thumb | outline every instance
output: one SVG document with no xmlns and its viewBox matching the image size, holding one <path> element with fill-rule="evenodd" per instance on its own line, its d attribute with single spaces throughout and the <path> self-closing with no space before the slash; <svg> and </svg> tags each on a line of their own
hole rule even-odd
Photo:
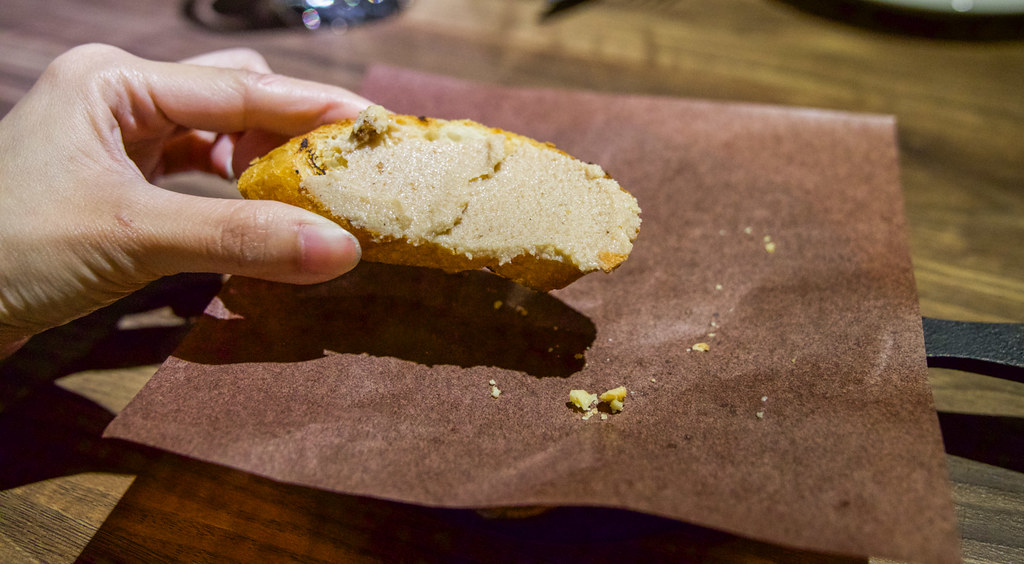
<svg viewBox="0 0 1024 564">
<path fill-rule="evenodd" d="M 332 221 L 297 207 L 274 201 L 261 201 L 214 199 L 161 191 L 155 197 L 164 201 L 144 207 L 149 211 L 145 223 L 140 262 L 161 276 L 181 272 L 214 272 L 240 275 L 285 283 L 309 284 L 327 281 L 348 272 L 360 261 L 361 249 L 355 237 Z"/>
</svg>

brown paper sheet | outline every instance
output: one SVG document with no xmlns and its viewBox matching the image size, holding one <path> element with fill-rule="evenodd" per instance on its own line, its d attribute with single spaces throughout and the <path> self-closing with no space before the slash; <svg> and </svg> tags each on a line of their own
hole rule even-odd
<svg viewBox="0 0 1024 564">
<path fill-rule="evenodd" d="M 291 483 L 418 504 L 475 508 L 528 505 L 600 505 L 655 514 L 797 548 L 933 562 L 957 561 L 959 544 L 939 429 L 927 380 L 921 327 L 905 229 L 892 118 L 740 104 L 480 85 L 390 68 L 374 68 L 366 78 L 363 94 L 397 112 L 476 120 L 548 141 L 585 160 L 599 163 L 634 193 L 643 209 L 643 226 L 632 257 L 612 275 L 594 274 L 550 295 L 533 293 L 482 272 L 450 276 L 427 270 L 366 264 L 331 284 L 297 287 L 231 278 L 190 336 L 107 430 L 107 434 Z M 567 404 L 571 388 L 599 392 L 623 384 L 630 392 L 623 412 L 585 420 Z M 708 343 L 706 353 L 690 350 L 695 343 Z M 502 392 L 491 398 L 491 379 Z"/>
</svg>

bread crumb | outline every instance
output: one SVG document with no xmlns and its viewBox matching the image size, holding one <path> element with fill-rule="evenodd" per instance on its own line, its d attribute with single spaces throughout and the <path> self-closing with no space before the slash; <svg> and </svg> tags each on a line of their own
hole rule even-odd
<svg viewBox="0 0 1024 564">
<path fill-rule="evenodd" d="M 390 124 L 390 114 L 386 109 L 378 105 L 371 105 L 360 112 L 352 128 L 352 138 L 361 144 L 369 142 L 386 132 Z"/>
<path fill-rule="evenodd" d="M 768 398 L 767 396 L 762 396 L 761 401 L 763 402 L 767 402 Z"/>
<path fill-rule="evenodd" d="M 715 290 L 718 291 L 724 290 L 723 289 L 723 285 L 721 284 L 716 284 L 715 286 Z"/>
<path fill-rule="evenodd" d="M 655 383 L 656 383 L 656 379 L 652 377 L 651 379 L 650 377 L 650 382 Z"/>
<path fill-rule="evenodd" d="M 770 254 L 775 252 L 776 248 L 776 244 L 773 242 L 769 242 L 765 244 L 765 250 Z"/>
<path fill-rule="evenodd" d="M 515 310 L 519 315 L 524 316 L 524 317 L 528 315 L 528 310 L 524 307 L 520 305 L 515 306 Z"/>
<path fill-rule="evenodd" d="M 493 304 L 493 308 L 496 310 L 500 309 L 503 305 L 503 302 L 500 300 L 495 300 Z"/>
<path fill-rule="evenodd" d="M 755 414 L 758 419 L 763 419 L 765 414 L 765 412 L 763 411 L 759 411 Z"/>
<path fill-rule="evenodd" d="M 570 390 L 570 402 L 579 409 L 586 412 L 580 419 L 587 420 L 598 413 L 597 403 L 604 403 L 608 405 L 608 410 L 612 413 L 618 413 L 622 411 L 624 406 L 624 401 L 628 393 L 627 389 L 623 386 L 619 386 L 603 393 L 599 396 L 580 389 Z M 602 414 L 601 420 L 607 420 L 607 414 Z"/>
<path fill-rule="evenodd" d="M 492 385 L 491 388 L 491 397 L 494 398 L 498 398 L 501 394 L 502 393 L 500 389 L 496 386 Z"/>
<path fill-rule="evenodd" d="M 576 360 L 580 360 L 584 358 L 584 355 L 581 353 L 577 353 L 573 356 Z"/>
<path fill-rule="evenodd" d="M 608 404 L 610 410 L 613 414 L 622 411 L 627 393 L 627 389 L 623 386 L 619 386 L 619 387 L 606 391 L 599 396 L 600 402 Z"/>
<path fill-rule="evenodd" d="M 585 411 L 591 409 L 598 400 L 598 396 L 581 389 L 570 390 L 569 398 L 571 402 L 578 408 Z"/>
<path fill-rule="evenodd" d="M 750 235 L 754 232 L 753 231 L 752 227 L 749 227 L 749 226 L 744 229 L 744 233 L 748 235 Z"/>
<path fill-rule="evenodd" d="M 614 401 L 622 402 L 625 398 L 627 394 L 627 389 L 623 386 L 619 386 L 619 387 L 609 390 L 601 394 L 599 397 L 600 402 L 607 403 Z"/>
<path fill-rule="evenodd" d="M 691 351 L 703 352 L 707 352 L 710 350 L 710 346 L 704 342 L 700 342 L 691 346 Z"/>
</svg>

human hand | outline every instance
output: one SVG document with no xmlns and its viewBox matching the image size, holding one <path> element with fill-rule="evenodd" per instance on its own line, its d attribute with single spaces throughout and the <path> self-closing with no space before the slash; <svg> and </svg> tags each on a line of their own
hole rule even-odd
<svg viewBox="0 0 1024 564">
<path fill-rule="evenodd" d="M 36 84 L 0 122 L 0 359 L 32 335 L 87 314 L 163 276 L 184 272 L 222 272 L 297 284 L 323 282 L 349 271 L 359 260 L 360 250 L 355 238 L 334 223 L 308 211 L 277 202 L 211 199 L 177 193 L 156 187 L 149 181 L 168 173 L 199 169 L 229 177 L 271 146 L 320 124 L 355 115 L 369 103 L 348 90 L 272 74 L 260 55 L 245 49 L 206 54 L 181 64 L 144 60 L 109 46 L 89 45 L 73 49 L 54 60 Z"/>
</svg>

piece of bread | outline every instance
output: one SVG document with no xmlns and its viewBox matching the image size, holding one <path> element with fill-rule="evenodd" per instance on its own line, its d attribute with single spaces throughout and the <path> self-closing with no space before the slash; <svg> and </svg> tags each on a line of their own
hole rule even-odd
<svg viewBox="0 0 1024 564">
<path fill-rule="evenodd" d="M 466 120 L 455 121 L 391 114 L 379 106 L 370 106 L 355 119 L 327 125 L 291 140 L 250 164 L 237 183 L 244 198 L 272 199 L 303 207 L 335 221 L 358 237 L 366 261 L 439 268 L 451 272 L 485 268 L 528 287 L 543 291 L 561 288 L 588 272 L 613 270 L 628 257 L 640 226 L 638 203 L 596 164 L 585 164 L 548 144 Z"/>
</svg>

